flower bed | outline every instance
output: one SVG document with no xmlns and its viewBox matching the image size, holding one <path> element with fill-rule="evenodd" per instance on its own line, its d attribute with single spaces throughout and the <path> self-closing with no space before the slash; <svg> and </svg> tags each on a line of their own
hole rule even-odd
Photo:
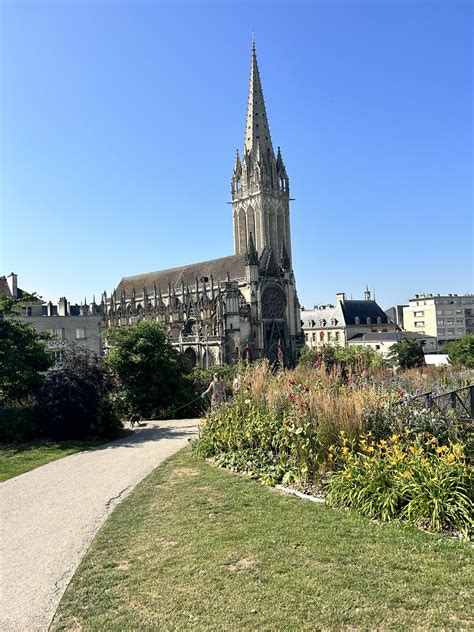
<svg viewBox="0 0 474 632">
<path fill-rule="evenodd" d="M 449 412 L 437 412 L 424 408 L 422 403 L 410 398 L 401 384 L 402 379 L 412 384 L 426 382 L 421 371 L 397 377 L 380 366 L 370 369 L 353 366 L 341 373 L 337 368 L 302 366 L 293 371 L 283 371 L 273 374 L 265 362 L 254 366 L 241 369 L 241 390 L 236 396 L 210 413 L 203 422 L 203 432 L 196 446 L 197 453 L 223 466 L 247 473 L 267 484 L 281 483 L 301 488 L 313 487 L 330 472 L 337 471 L 330 478 L 330 490 L 342 476 L 342 472 L 348 472 L 348 461 L 341 458 L 341 454 L 354 454 L 362 463 L 368 455 L 364 451 L 366 445 L 377 450 L 395 436 L 403 437 L 403 443 L 398 443 L 398 450 L 419 449 L 421 437 L 435 441 L 437 449 L 419 457 L 430 464 L 430 471 L 421 469 L 428 476 L 438 462 L 445 467 L 444 452 L 457 458 L 450 473 L 461 472 L 459 459 L 464 458 L 461 444 L 466 440 L 467 428 Z M 446 523 L 466 532 L 464 518 L 443 518 L 443 511 L 449 512 L 447 499 L 451 488 L 447 487 L 446 495 L 439 500 L 447 506 L 438 510 L 440 519 L 415 512 L 417 492 L 406 502 L 394 502 L 393 509 L 374 511 L 374 517 L 399 516 L 404 510 L 403 519 L 439 530 Z M 442 380 L 439 390 L 465 383 L 466 378 L 451 370 L 437 372 L 429 371 L 430 385 L 436 386 L 436 376 Z M 352 506 L 332 491 L 332 502 L 341 506 Z M 389 458 L 382 462 L 387 473 L 393 465 Z M 393 496 L 398 498 L 400 491 L 398 486 Z M 393 472 L 389 475 L 399 480 L 399 475 Z M 462 473 L 462 486 L 465 486 L 465 473 Z M 366 475 L 362 469 L 358 481 Z"/>
</svg>

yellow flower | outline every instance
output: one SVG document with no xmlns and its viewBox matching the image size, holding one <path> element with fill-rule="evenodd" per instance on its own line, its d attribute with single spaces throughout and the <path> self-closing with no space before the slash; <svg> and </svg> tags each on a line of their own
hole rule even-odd
<svg viewBox="0 0 474 632">
<path fill-rule="evenodd" d="M 369 454 L 370 453 L 374 452 L 375 448 L 371 445 L 366 448 L 366 450 Z"/>
<path fill-rule="evenodd" d="M 454 454 L 450 453 L 445 457 L 445 460 L 450 463 L 454 462 L 455 461 L 455 457 Z"/>
<path fill-rule="evenodd" d="M 391 437 L 391 441 L 394 443 L 395 443 L 399 440 L 400 436 L 401 435 L 395 434 L 394 433 Z"/>
<path fill-rule="evenodd" d="M 408 478 L 410 478 L 412 476 L 411 472 L 407 471 L 403 472 L 403 477 Z"/>
<path fill-rule="evenodd" d="M 387 444 L 386 440 L 382 439 L 383 440 L 380 440 L 379 444 L 382 448 L 386 446 Z"/>
</svg>

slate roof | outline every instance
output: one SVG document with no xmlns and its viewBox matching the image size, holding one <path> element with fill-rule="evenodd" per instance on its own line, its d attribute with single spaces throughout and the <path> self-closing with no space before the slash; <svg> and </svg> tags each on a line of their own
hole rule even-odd
<svg viewBox="0 0 474 632">
<path fill-rule="evenodd" d="M 372 324 L 377 324 L 377 318 L 381 318 L 381 324 L 389 324 L 388 316 L 376 302 L 372 300 L 346 300 L 341 303 L 341 305 L 346 325 L 354 325 L 356 316 L 360 318 L 360 323 L 365 325 L 367 318 L 371 319 Z"/>
<path fill-rule="evenodd" d="M 134 287 L 138 295 L 141 295 L 142 288 L 146 287 L 148 293 L 152 293 L 155 286 L 166 292 L 169 284 L 177 289 L 181 287 L 182 281 L 186 285 L 192 285 L 203 277 L 213 277 L 214 281 L 225 281 L 228 275 L 231 280 L 245 277 L 245 253 L 221 258 L 189 265 L 122 278 L 116 289 L 117 297 L 120 297 L 124 290 L 127 297 L 131 296 Z"/>
<path fill-rule="evenodd" d="M 9 287 L 8 284 L 6 276 L 0 276 L 0 295 L 5 297 L 12 298 L 12 295 Z"/>
<path fill-rule="evenodd" d="M 348 342 L 353 342 L 357 341 L 364 342 L 399 342 L 404 339 L 435 339 L 435 337 L 420 334 L 416 332 L 402 331 L 396 331 L 392 332 L 375 332 L 359 333 L 352 336 L 348 339 Z"/>
</svg>

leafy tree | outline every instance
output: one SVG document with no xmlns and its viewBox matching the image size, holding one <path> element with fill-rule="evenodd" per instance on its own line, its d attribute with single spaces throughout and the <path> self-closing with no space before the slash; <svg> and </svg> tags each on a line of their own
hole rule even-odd
<svg viewBox="0 0 474 632">
<path fill-rule="evenodd" d="M 45 383 L 38 395 L 38 417 L 40 433 L 57 439 L 84 438 L 90 436 L 100 436 L 111 437 L 117 434 L 121 426 L 113 410 L 109 397 L 112 387 L 110 376 L 95 354 L 85 347 L 75 346 L 65 350 L 61 366 L 48 373 Z"/>
<path fill-rule="evenodd" d="M 184 355 L 173 348 L 165 331 L 163 323 L 149 320 L 144 320 L 130 328 L 109 328 L 106 333 L 106 339 L 109 347 L 106 359 L 107 364 L 114 374 L 117 387 L 116 397 L 119 407 L 125 413 L 133 412 L 145 417 L 164 416 L 173 407 L 178 407 L 193 398 L 189 381 L 185 379 L 190 370 L 188 362 Z"/>
<path fill-rule="evenodd" d="M 19 401 L 36 392 L 44 382 L 44 372 L 53 365 L 53 356 L 45 347 L 46 336 L 37 333 L 34 328 L 20 321 L 16 314 L 13 300 L 0 296 L 0 402 L 13 401 Z"/>
<path fill-rule="evenodd" d="M 423 349 L 416 340 L 406 339 L 402 339 L 399 343 L 395 343 L 390 349 L 389 358 L 396 361 L 401 368 L 412 368 L 422 366 L 425 364 Z"/>
<path fill-rule="evenodd" d="M 452 364 L 455 365 L 464 366 L 468 368 L 474 368 L 474 334 L 467 334 L 458 340 L 446 343 L 443 347 L 443 351 L 448 354 Z"/>
</svg>

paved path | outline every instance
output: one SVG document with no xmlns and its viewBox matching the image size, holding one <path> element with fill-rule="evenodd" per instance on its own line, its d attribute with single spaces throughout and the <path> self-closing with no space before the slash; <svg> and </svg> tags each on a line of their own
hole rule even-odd
<svg viewBox="0 0 474 632">
<path fill-rule="evenodd" d="M 97 531 L 116 505 L 150 472 L 163 460 L 185 445 L 197 431 L 197 420 L 175 420 L 151 423 L 134 431 L 133 435 L 91 450 L 62 458 L 0 484 L 1 539 L 0 554 L 0 630 L 9 632 L 47 630 L 62 596 L 73 574 Z"/>
</svg>

